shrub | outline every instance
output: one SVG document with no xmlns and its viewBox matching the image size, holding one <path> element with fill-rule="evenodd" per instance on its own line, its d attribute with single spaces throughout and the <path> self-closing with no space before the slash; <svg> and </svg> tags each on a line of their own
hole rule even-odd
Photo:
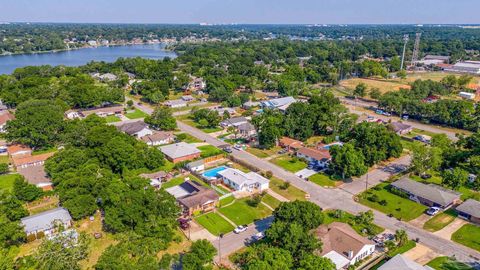
<svg viewBox="0 0 480 270">
<path fill-rule="evenodd" d="M 0 174 L 4 174 L 7 173 L 9 168 L 7 163 L 0 163 Z"/>
<path fill-rule="evenodd" d="M 371 195 L 373 196 L 368 197 L 368 200 L 372 202 L 378 202 L 379 198 L 376 194 Z"/>
<path fill-rule="evenodd" d="M 290 186 L 290 182 L 287 181 L 283 183 L 280 187 L 280 189 L 285 190 L 289 188 Z"/>
<path fill-rule="evenodd" d="M 273 175 L 272 171 L 266 171 L 265 174 L 266 178 L 271 179 Z"/>
<path fill-rule="evenodd" d="M 386 206 L 388 204 L 386 200 L 382 199 L 384 200 L 379 201 L 379 204 L 383 206 Z"/>
<path fill-rule="evenodd" d="M 253 196 L 247 200 L 247 204 L 252 207 L 257 207 L 261 202 L 263 196 L 261 194 L 257 194 Z"/>
</svg>

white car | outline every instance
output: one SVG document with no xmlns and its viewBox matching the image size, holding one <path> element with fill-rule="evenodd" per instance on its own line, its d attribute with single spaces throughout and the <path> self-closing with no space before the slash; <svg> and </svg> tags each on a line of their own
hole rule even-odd
<svg viewBox="0 0 480 270">
<path fill-rule="evenodd" d="M 252 238 L 255 242 L 256 241 L 263 239 L 265 236 L 266 235 L 262 232 L 258 232 L 260 233 L 256 233 L 254 236 L 253 234 Z"/>
<path fill-rule="evenodd" d="M 439 213 L 441 209 L 437 207 L 430 207 L 427 211 L 426 213 L 431 216 L 433 216 Z"/>
<path fill-rule="evenodd" d="M 238 234 L 247 230 L 248 228 L 248 226 L 246 225 L 241 225 L 239 226 L 234 229 L 234 233 Z"/>
<path fill-rule="evenodd" d="M 243 150 L 242 145 L 235 144 L 233 147 L 235 149 L 240 151 Z"/>
</svg>

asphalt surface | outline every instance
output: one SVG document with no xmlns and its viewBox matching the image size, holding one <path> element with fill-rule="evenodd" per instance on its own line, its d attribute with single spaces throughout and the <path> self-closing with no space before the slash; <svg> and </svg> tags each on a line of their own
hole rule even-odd
<svg viewBox="0 0 480 270">
<path fill-rule="evenodd" d="M 272 171 L 273 175 L 285 181 L 289 181 L 293 185 L 302 190 L 310 194 L 310 201 L 317 204 L 324 209 L 340 209 L 354 214 L 372 209 L 355 202 L 351 193 L 356 193 L 359 185 L 358 182 L 351 183 L 351 188 L 346 183 L 341 189 L 327 189 L 306 181 L 283 169 L 265 160 L 259 158 L 246 152 L 233 149 L 232 155 L 239 159 L 265 171 Z M 422 229 L 417 228 L 409 224 L 390 217 L 378 211 L 374 210 L 375 218 L 375 223 L 393 232 L 398 229 L 402 229 L 406 231 L 411 239 L 418 239 L 423 244 L 438 253 L 456 257 L 459 261 L 470 263 L 480 267 L 480 253 L 472 249 L 448 240 L 439 237 Z M 223 257 L 245 246 L 245 239 L 249 238 L 260 230 L 254 227 L 239 235 L 229 234 L 224 237 L 220 242 L 220 248 L 221 256 Z M 190 126 L 180 121 L 177 121 L 179 129 L 195 137 L 217 147 L 225 144 L 223 141 L 219 140 L 200 130 Z M 385 179 L 386 167 L 380 167 L 369 172 L 369 181 L 375 182 L 379 182 Z M 153 109 L 145 105 L 141 105 L 134 101 L 136 107 L 149 114 L 153 113 Z M 444 131 L 437 128 L 433 127 L 435 133 L 444 133 Z M 423 124 L 420 126 L 413 126 L 424 130 L 428 130 L 422 126 L 428 126 Z M 218 241 L 216 245 L 218 249 Z"/>
</svg>

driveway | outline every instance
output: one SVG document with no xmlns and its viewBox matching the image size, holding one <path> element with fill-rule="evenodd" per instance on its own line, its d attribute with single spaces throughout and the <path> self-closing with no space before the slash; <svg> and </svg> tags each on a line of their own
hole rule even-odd
<svg viewBox="0 0 480 270">
<path fill-rule="evenodd" d="M 438 254 L 428 247 L 422 244 L 418 243 L 414 248 L 404 253 L 403 255 L 411 260 L 416 262 L 422 265 L 424 265 L 430 261 L 437 257 L 442 256 L 442 254 Z"/>
<path fill-rule="evenodd" d="M 417 227 L 418 228 L 423 228 L 423 226 L 428 220 L 432 218 L 433 217 L 426 214 L 424 214 L 420 215 L 420 216 L 413 220 L 409 221 L 409 223 Z"/>
<path fill-rule="evenodd" d="M 459 229 L 464 225 L 468 223 L 468 221 L 466 221 L 460 218 L 456 218 L 455 220 L 442 229 L 436 232 L 434 232 L 434 234 L 445 239 L 450 240 L 453 233 L 457 231 Z"/>
<path fill-rule="evenodd" d="M 296 176 L 303 178 L 307 178 L 317 173 L 316 171 L 310 169 L 304 168 L 306 169 L 303 169 L 295 173 Z"/>
</svg>

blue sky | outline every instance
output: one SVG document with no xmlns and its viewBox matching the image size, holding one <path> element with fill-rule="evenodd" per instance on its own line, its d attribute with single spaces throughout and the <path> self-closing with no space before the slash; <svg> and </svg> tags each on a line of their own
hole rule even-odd
<svg viewBox="0 0 480 270">
<path fill-rule="evenodd" d="M 480 0 L 0 0 L 0 21 L 57 22 L 156 23 L 198 23 L 202 22 L 215 23 L 299 23 L 304 24 L 313 23 L 330 24 L 420 23 L 424 24 L 431 23 L 480 23 L 480 17 L 477 13 L 480 9 Z"/>
</svg>

